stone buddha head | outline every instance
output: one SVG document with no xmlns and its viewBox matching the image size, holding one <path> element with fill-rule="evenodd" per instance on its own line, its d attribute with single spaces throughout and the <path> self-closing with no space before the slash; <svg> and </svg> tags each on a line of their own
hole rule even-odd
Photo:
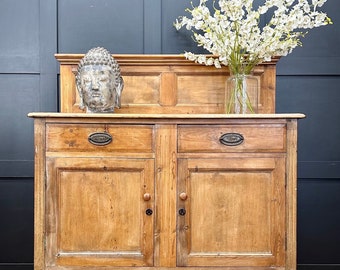
<svg viewBox="0 0 340 270">
<path fill-rule="evenodd" d="M 97 47 L 88 51 L 79 63 L 76 78 L 76 84 L 80 99 L 80 103 L 79 107 L 82 109 L 86 108 L 86 112 L 93 113 L 105 113 L 114 112 L 115 107 L 120 108 L 121 104 L 121 94 L 124 86 L 124 82 L 120 72 L 120 68 L 117 62 L 105 48 Z"/>
</svg>

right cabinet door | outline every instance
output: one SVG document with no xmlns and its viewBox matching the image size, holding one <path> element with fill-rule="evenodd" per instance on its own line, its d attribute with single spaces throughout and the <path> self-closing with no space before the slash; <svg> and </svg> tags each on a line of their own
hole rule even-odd
<svg viewBox="0 0 340 270">
<path fill-rule="evenodd" d="M 178 162 L 178 187 L 177 246 L 177 266 L 260 266 L 285 266 L 285 157 L 281 155 L 271 155 L 264 157 L 253 156 L 245 157 L 240 156 L 236 158 L 181 158 Z"/>
</svg>

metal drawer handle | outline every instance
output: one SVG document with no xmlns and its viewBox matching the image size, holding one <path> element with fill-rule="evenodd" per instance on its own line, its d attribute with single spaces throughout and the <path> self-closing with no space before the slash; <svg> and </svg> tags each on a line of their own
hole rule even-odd
<svg viewBox="0 0 340 270">
<path fill-rule="evenodd" d="M 109 134 L 105 132 L 95 132 L 97 133 L 93 133 L 88 136 L 88 141 L 92 144 L 98 146 L 104 146 L 110 144 L 112 141 L 112 136 Z"/>
<path fill-rule="evenodd" d="M 241 134 L 237 133 L 224 133 L 219 139 L 220 143 L 224 145 L 231 146 L 236 146 L 242 144 L 244 142 L 244 138 Z"/>
</svg>

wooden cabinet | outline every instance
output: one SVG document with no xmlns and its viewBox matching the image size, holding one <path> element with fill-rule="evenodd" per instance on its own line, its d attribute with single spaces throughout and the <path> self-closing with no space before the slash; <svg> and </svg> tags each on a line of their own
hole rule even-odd
<svg viewBox="0 0 340 270">
<path fill-rule="evenodd" d="M 167 270 L 171 269 L 206 270 L 296 270 L 296 179 L 297 121 L 303 114 L 275 114 L 275 83 L 277 58 L 257 66 L 254 71 L 260 82 L 259 115 L 225 115 L 225 82 L 230 73 L 226 66 L 220 69 L 199 65 L 176 55 L 114 55 L 121 68 L 125 84 L 122 96 L 122 107 L 113 114 L 85 114 L 79 108 L 79 97 L 75 88 L 75 75 L 77 66 L 83 55 L 68 55 L 60 54 L 55 56 L 60 63 L 60 113 L 31 113 L 35 127 L 35 243 L 34 270 Z"/>
<path fill-rule="evenodd" d="M 296 269 L 296 165 L 297 121 L 303 114 L 291 114 L 223 115 L 219 114 L 115 114 L 32 113 L 28 116 L 35 118 L 35 270 L 58 270 L 179 269 L 200 270 L 204 269 L 239 270 Z"/>
</svg>

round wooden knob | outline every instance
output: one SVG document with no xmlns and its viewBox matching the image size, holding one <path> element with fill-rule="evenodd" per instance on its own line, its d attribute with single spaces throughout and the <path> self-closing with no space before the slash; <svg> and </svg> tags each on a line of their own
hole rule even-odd
<svg viewBox="0 0 340 270">
<path fill-rule="evenodd" d="M 182 194 L 181 192 L 179 196 L 181 200 L 185 201 L 188 197 L 188 195 L 184 192 L 182 192 Z"/>
<path fill-rule="evenodd" d="M 143 196 L 144 201 L 149 201 L 151 199 L 151 195 L 149 193 L 145 193 Z"/>
</svg>

